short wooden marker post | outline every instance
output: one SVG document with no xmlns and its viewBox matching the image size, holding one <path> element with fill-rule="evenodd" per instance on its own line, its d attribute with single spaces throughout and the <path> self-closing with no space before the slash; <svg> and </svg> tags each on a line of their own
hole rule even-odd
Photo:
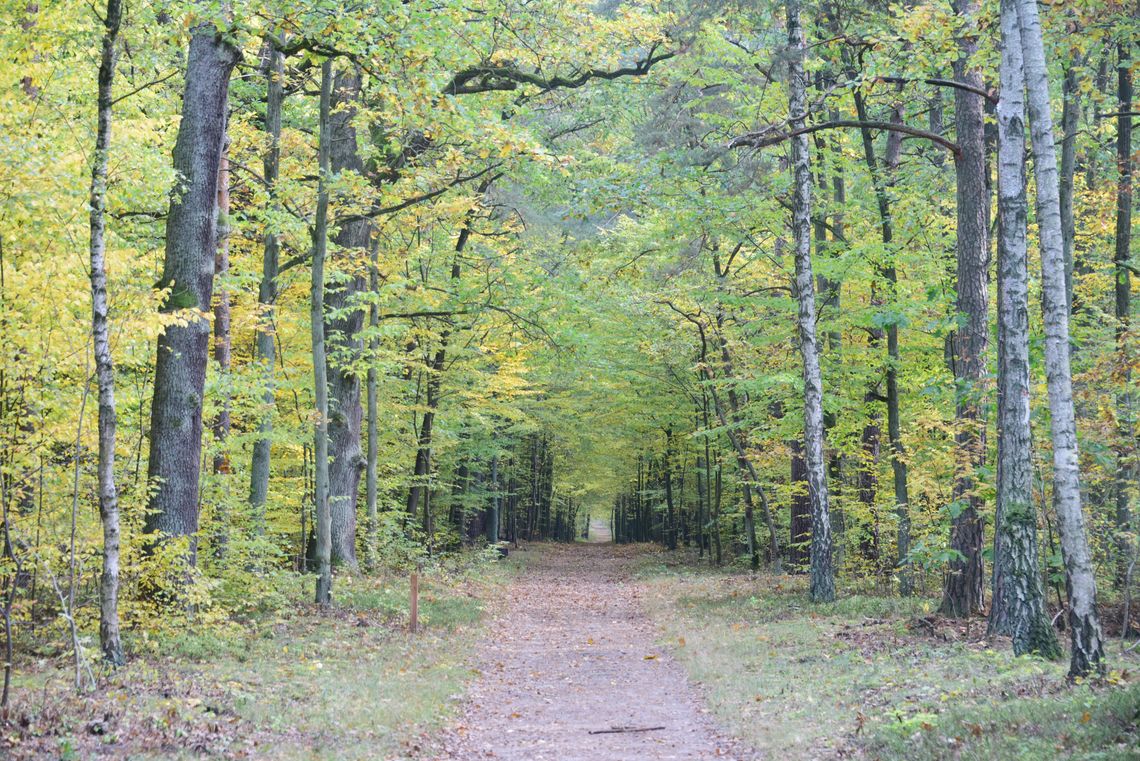
<svg viewBox="0 0 1140 761">
<path fill-rule="evenodd" d="M 416 633 L 418 626 L 418 607 L 419 585 L 419 574 L 417 569 L 412 572 L 410 583 L 410 617 L 409 628 L 411 633 Z"/>
</svg>

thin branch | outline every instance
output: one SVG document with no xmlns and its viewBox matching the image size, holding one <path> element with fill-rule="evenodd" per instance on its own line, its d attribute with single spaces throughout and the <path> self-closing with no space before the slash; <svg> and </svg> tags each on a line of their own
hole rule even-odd
<svg viewBox="0 0 1140 761">
<path fill-rule="evenodd" d="M 878 81 L 895 84 L 909 84 L 917 82 L 956 89 L 977 94 L 992 103 L 997 103 L 998 99 L 996 91 L 992 88 L 988 89 L 976 87 L 967 83 L 941 78 L 930 78 L 916 79 L 901 77 L 885 76 L 883 77 L 875 77 L 870 81 Z"/>
<path fill-rule="evenodd" d="M 178 70 L 174 70 L 164 76 L 152 81 L 146 83 L 124 94 L 117 97 L 112 100 L 112 106 L 144 90 L 162 83 L 174 77 L 178 72 Z"/>
<path fill-rule="evenodd" d="M 808 134 L 828 129 L 847 128 L 865 128 L 896 132 L 928 140 L 946 149 L 956 157 L 961 156 L 961 150 L 957 144 L 935 133 L 905 125 L 878 121 L 842 120 L 833 120 L 803 127 L 789 132 L 774 132 L 772 127 L 764 130 L 739 136 L 730 141 L 729 148 L 749 147 L 756 148 L 771 146 L 800 135 Z"/>
</svg>

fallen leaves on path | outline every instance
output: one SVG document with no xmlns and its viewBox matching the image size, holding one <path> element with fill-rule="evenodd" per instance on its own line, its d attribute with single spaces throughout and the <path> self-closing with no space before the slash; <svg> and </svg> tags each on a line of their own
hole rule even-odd
<svg viewBox="0 0 1140 761">
<path fill-rule="evenodd" d="M 470 690 L 461 721 L 438 743 L 436 759 L 503 759 L 509 761 L 604 761 L 747 758 L 741 749 L 717 732 L 679 665 L 656 647 L 658 634 L 639 606 L 644 591 L 631 575 L 634 553 L 628 548 L 599 543 L 542 546 L 507 592 L 509 603 L 498 616 L 479 653 L 480 662 L 505 666 L 485 671 Z"/>
</svg>

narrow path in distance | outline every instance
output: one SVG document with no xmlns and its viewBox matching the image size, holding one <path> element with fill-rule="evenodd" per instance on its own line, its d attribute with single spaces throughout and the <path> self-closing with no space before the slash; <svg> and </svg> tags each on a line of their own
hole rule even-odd
<svg viewBox="0 0 1140 761">
<path fill-rule="evenodd" d="M 640 606 L 641 586 L 631 577 L 634 550 L 594 541 L 569 545 L 542 545 L 508 592 L 509 606 L 493 623 L 479 654 L 480 675 L 471 688 L 460 719 L 444 738 L 439 759 L 507 759 L 511 761 L 599 761 L 733 759 L 753 758 L 717 731 L 680 666 L 657 643 L 657 633 Z M 608 525 L 591 525 L 591 538 L 608 539 Z"/>
</svg>

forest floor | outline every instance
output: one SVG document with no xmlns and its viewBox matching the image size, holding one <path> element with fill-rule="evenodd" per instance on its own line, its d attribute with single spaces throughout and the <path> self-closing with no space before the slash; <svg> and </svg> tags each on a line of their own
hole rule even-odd
<svg viewBox="0 0 1140 761">
<path fill-rule="evenodd" d="M 531 545 L 494 564 L 469 556 L 462 567 L 432 571 L 422 584 L 420 632 L 407 633 L 407 575 L 337 577 L 335 607 L 324 613 L 308 603 L 313 577 L 283 576 L 275 582 L 284 606 L 224 623 L 127 636 L 133 656 L 127 668 L 99 674 L 98 688 L 76 696 L 64 635 L 43 630 L 16 663 L 12 707 L 0 719 L 0 758 L 259 759 L 580 760 L 687 759 L 1140 759 L 1140 649 L 1125 653 L 1119 640 L 1111 641 L 1108 677 L 1073 686 L 1065 680 L 1065 664 L 1011 656 L 1008 640 L 985 638 L 985 620 L 951 621 L 930 613 L 938 601 L 863 594 L 849 588 L 830 606 L 807 602 L 805 577 L 707 568 L 688 552 L 609 544 L 604 525 L 596 525 L 588 543 Z"/>
<path fill-rule="evenodd" d="M 482 630 L 485 614 L 519 566 L 513 562 L 474 563 L 462 568 L 430 571 L 421 584 L 419 633 L 408 634 L 408 575 L 337 576 L 332 610 L 323 613 L 310 603 L 313 577 L 290 575 L 267 581 L 284 600 L 283 607 L 218 624 L 183 627 L 176 631 L 125 633 L 131 662 L 117 671 L 96 671 L 97 688 L 76 695 L 69 651 L 61 634 L 40 633 L 20 649 L 37 648 L 35 658 L 20 657 L 15 664 L 12 705 L 0 719 L 0 759 L 273 759 L 278 760 L 408 758 L 417 754 L 427 735 L 436 734 L 450 721 L 471 676 L 469 655 Z"/>
</svg>

